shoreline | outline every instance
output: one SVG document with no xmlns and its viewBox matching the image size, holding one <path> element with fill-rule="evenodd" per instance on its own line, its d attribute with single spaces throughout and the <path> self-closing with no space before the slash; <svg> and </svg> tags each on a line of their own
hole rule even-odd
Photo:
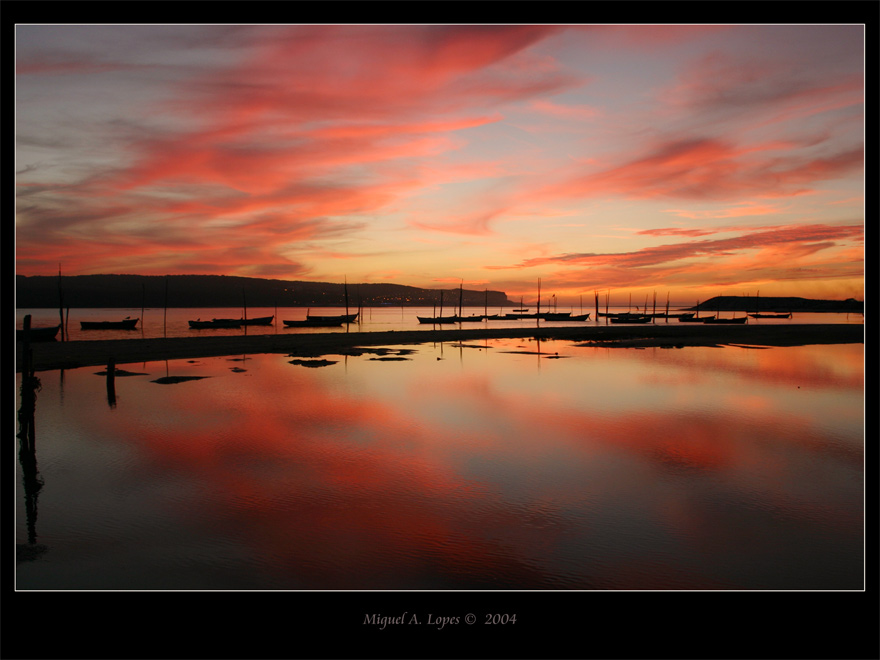
<svg viewBox="0 0 880 660">
<path fill-rule="evenodd" d="M 360 347 L 469 341 L 484 339 L 531 338 L 577 342 L 587 346 L 635 347 L 749 345 L 758 346 L 791 346 L 817 344 L 864 343 L 864 324 L 743 325 L 664 325 L 622 326 L 503 328 L 370 332 L 324 333 L 289 335 L 267 335 L 70 341 L 66 342 L 38 342 L 31 345 L 34 372 L 106 365 L 111 357 L 116 365 L 174 359 L 187 359 L 246 354 L 285 353 L 297 357 L 317 357 Z M 16 342 L 16 372 L 20 372 L 22 359 L 21 342 Z"/>
</svg>

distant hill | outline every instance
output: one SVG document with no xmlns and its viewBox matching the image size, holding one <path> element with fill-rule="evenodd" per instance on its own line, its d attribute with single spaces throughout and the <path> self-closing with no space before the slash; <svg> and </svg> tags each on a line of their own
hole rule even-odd
<svg viewBox="0 0 880 660">
<path fill-rule="evenodd" d="M 64 299 L 63 306 L 72 308 L 161 307 L 166 306 L 166 286 L 168 307 L 240 307 L 246 299 L 247 307 L 300 306 L 345 306 L 345 284 L 278 280 L 216 275 L 182 275 L 154 276 L 105 274 L 100 275 L 62 276 L 61 283 Z M 440 289 L 427 289 L 387 283 L 348 283 L 349 307 L 390 305 L 399 306 L 431 306 L 440 303 Z M 57 308 L 59 304 L 59 278 L 55 276 L 28 276 L 16 275 L 16 308 Z M 514 305 L 503 292 L 463 290 L 463 305 L 484 307 L 487 300 L 490 307 Z M 450 307 L 457 306 L 459 301 L 459 288 L 443 289 L 443 304 Z"/>
<path fill-rule="evenodd" d="M 687 308 L 691 311 L 739 311 L 751 313 L 757 312 L 776 312 L 780 313 L 797 312 L 864 313 L 864 303 L 850 298 L 842 301 L 810 299 L 798 297 L 779 297 L 719 296 L 703 302 L 696 306 Z"/>
</svg>

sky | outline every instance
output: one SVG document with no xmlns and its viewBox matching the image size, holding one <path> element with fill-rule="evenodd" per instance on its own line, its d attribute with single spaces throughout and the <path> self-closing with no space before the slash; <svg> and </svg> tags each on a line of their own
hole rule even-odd
<svg viewBox="0 0 880 660">
<path fill-rule="evenodd" d="M 427 288 L 456 287 L 505 291 L 512 299 L 535 297 L 538 284 L 561 304 L 608 293 L 613 302 L 655 294 L 688 304 L 719 295 L 799 296 L 831 299 L 864 298 L 864 25 L 16 25 L 16 272 L 23 275 L 142 274 L 219 274 L 291 280 L 399 283 Z"/>
</svg>

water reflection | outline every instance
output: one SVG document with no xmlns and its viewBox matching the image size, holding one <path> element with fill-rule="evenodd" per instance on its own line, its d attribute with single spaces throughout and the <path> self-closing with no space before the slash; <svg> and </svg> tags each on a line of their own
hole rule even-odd
<svg viewBox="0 0 880 660">
<path fill-rule="evenodd" d="M 862 504 L 861 347 L 826 347 L 822 350 L 691 349 L 667 351 L 580 348 L 560 343 L 513 340 L 478 344 L 424 345 L 328 356 L 324 369 L 304 369 L 288 356 L 249 356 L 247 372 L 230 369 L 228 358 L 174 363 L 173 373 L 183 381 L 169 389 L 149 385 L 158 374 L 118 383 L 127 404 L 103 415 L 95 408 L 100 380 L 73 369 L 62 407 L 44 400 L 49 453 L 69 460 L 53 477 L 53 556 L 58 555 L 53 571 L 18 573 L 24 588 L 458 589 L 851 589 L 862 584 Z M 77 569 L 74 559 L 84 541 L 102 567 L 100 575 Z M 74 431 L 60 442 L 60 420 Z M 75 487 L 80 505 L 64 500 Z M 105 538 L 114 538 L 112 553 L 100 545 Z M 143 371 L 162 371 L 156 362 Z"/>
<path fill-rule="evenodd" d="M 21 469 L 27 536 L 27 544 L 17 544 L 17 562 L 28 561 L 39 558 L 47 549 L 45 545 L 37 543 L 36 525 L 38 508 L 38 497 L 44 483 L 37 466 L 35 418 L 36 395 L 41 386 L 40 380 L 30 371 L 22 375 L 20 389 L 20 406 L 18 412 L 19 431 L 17 435 L 19 442 L 19 464 Z"/>
</svg>

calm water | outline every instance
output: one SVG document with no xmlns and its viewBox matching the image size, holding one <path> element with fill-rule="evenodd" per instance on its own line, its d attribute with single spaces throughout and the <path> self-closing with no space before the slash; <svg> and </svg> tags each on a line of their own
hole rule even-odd
<svg viewBox="0 0 880 660">
<path fill-rule="evenodd" d="M 304 319 L 307 313 L 332 315 L 346 313 L 343 308 L 247 308 L 247 318 L 275 316 L 275 323 L 271 326 L 253 326 L 237 329 L 190 329 L 188 320 L 220 318 L 242 318 L 244 309 L 240 308 L 159 309 L 149 308 L 143 311 L 139 308 L 71 309 L 66 321 L 71 340 L 130 338 L 183 337 L 230 335 L 287 334 L 325 332 L 331 333 L 416 330 L 428 331 L 437 327 L 448 329 L 466 328 L 535 327 L 536 320 L 487 321 L 437 326 L 419 323 L 417 316 L 438 316 L 440 311 L 433 308 L 397 307 L 364 308 L 357 323 L 337 328 L 288 328 L 282 321 Z M 748 319 L 751 324 L 855 323 L 863 324 L 864 320 L 862 314 L 795 313 L 791 319 Z M 17 327 L 21 329 L 24 316 L 30 313 L 33 327 L 58 325 L 60 321 L 58 309 L 17 309 Z M 141 319 L 136 330 L 80 330 L 80 321 L 120 320 L 127 317 Z M 582 308 L 559 308 L 558 311 L 570 311 L 574 314 L 591 313 L 587 322 L 539 322 L 543 328 L 570 325 L 605 325 L 605 317 L 596 320 L 595 308 L 586 306 Z M 463 316 L 483 314 L 484 308 L 463 308 Z M 488 314 L 509 313 L 511 308 L 503 310 L 488 308 Z M 629 307 L 609 307 L 609 311 L 635 311 Z M 658 324 L 678 324 L 676 319 L 658 320 Z M 454 314 L 458 309 L 444 308 L 444 315 Z"/>
<path fill-rule="evenodd" d="M 37 492 L 24 454 L 18 465 L 17 541 L 36 556 L 17 565 L 17 589 L 524 590 L 857 590 L 863 587 L 864 362 L 862 344 L 781 348 L 610 349 L 521 340 L 496 340 L 466 344 L 426 344 L 346 356 L 328 354 L 325 367 L 277 354 L 122 364 L 112 407 L 100 367 L 41 372 L 35 419 Z M 156 380 L 182 377 L 198 378 L 167 384 Z"/>
</svg>

